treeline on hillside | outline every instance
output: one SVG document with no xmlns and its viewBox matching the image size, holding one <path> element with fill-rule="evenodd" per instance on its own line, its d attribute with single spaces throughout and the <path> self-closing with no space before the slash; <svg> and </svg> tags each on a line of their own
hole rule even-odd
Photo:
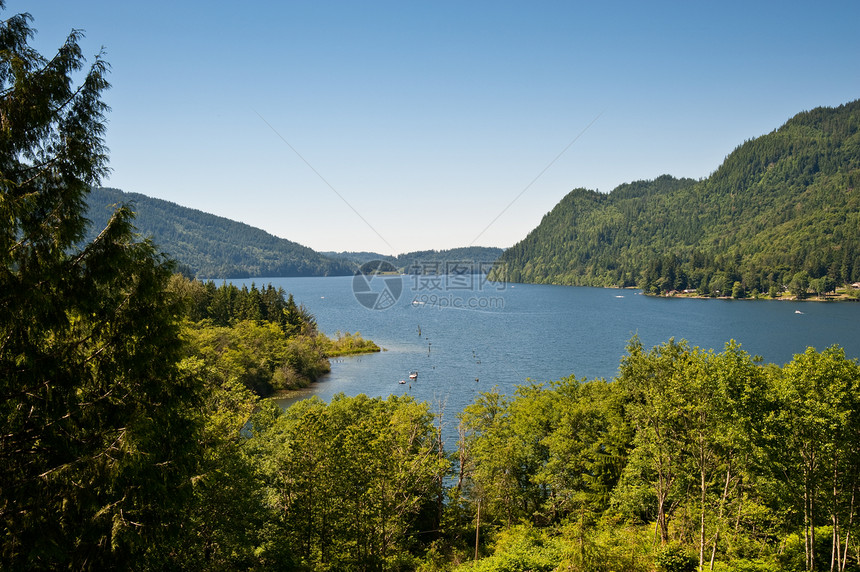
<svg viewBox="0 0 860 572">
<path fill-rule="evenodd" d="M 141 235 L 152 239 L 159 248 L 179 263 L 179 269 L 189 277 L 226 278 L 352 275 L 356 266 L 344 261 L 331 259 L 297 243 L 277 237 L 252 226 L 159 199 L 136 193 L 127 193 L 117 189 L 96 187 L 92 189 L 87 198 L 87 215 L 93 222 L 84 242 L 90 242 L 104 226 L 117 204 L 129 204 L 135 214 L 135 226 Z"/>
<path fill-rule="evenodd" d="M 171 291 L 184 301 L 186 321 L 182 333 L 188 347 L 188 355 L 199 359 L 215 374 L 238 383 L 262 396 L 267 396 L 276 391 L 304 387 L 330 371 L 329 357 L 350 354 L 381 351 L 371 340 L 364 340 L 359 333 L 338 333 L 334 340 L 318 331 L 315 317 L 304 306 L 296 304 L 292 295 L 271 285 L 258 289 L 255 285 L 238 287 L 228 282 L 218 286 L 212 281 L 202 282 L 174 274 L 169 285 Z"/>
<path fill-rule="evenodd" d="M 860 196 L 857 191 L 860 180 L 860 100 L 834 108 L 821 108 L 798 114 L 778 130 L 740 145 L 709 178 L 699 181 L 666 176 L 619 186 L 608 195 L 579 188 L 568 194 L 524 240 L 507 250 L 501 258 L 512 281 L 599 286 L 639 286 L 649 294 L 688 289 L 703 295 L 729 295 L 737 281 L 740 294 L 778 295 L 805 280 L 825 280 L 821 288 L 860 281 Z"/>
<path fill-rule="evenodd" d="M 345 260 L 359 266 L 371 261 L 382 260 L 390 263 L 402 273 L 411 274 L 431 274 L 464 273 L 478 274 L 491 272 L 494 264 L 505 249 L 494 247 L 482 247 L 473 246 L 452 249 L 416 251 L 392 256 L 371 252 L 325 252 L 324 254 L 333 258 Z"/>
</svg>

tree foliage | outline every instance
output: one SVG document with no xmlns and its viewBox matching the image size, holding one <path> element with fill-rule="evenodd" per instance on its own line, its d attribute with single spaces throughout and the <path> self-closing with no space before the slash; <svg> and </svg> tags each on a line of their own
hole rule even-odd
<svg viewBox="0 0 860 572">
<path fill-rule="evenodd" d="M 720 354 L 672 340 L 648 351 L 634 338 L 623 360 L 618 378 L 611 382 L 567 379 L 547 387 L 533 384 L 520 387 L 512 398 L 492 392 L 482 394 L 462 414 L 464 481 L 459 499 L 466 504 L 486 537 L 524 522 L 561 534 L 571 552 L 569 569 L 638 568 L 614 548 L 614 536 L 626 526 L 650 527 L 657 568 L 717 569 L 729 562 L 751 569 L 778 569 L 783 566 L 809 570 L 828 564 L 833 571 L 856 567 L 858 452 L 860 421 L 856 413 L 860 367 L 836 347 L 819 352 L 811 348 L 784 366 L 761 365 L 731 341 Z"/>
<path fill-rule="evenodd" d="M 389 256 L 374 252 L 363 251 L 359 252 L 337 252 L 331 251 L 322 253 L 330 257 L 349 261 L 357 266 L 377 260 L 383 260 L 389 262 L 401 271 L 408 274 L 439 273 L 446 273 L 448 265 L 459 263 L 464 264 L 476 272 L 487 271 L 492 264 L 501 254 L 504 249 L 495 247 L 470 246 L 450 249 L 414 251 L 393 256 Z"/>
<path fill-rule="evenodd" d="M 481 520 L 488 526 L 510 526 L 525 520 L 544 527 L 573 519 L 590 525 L 608 506 L 610 495 L 624 467 L 630 436 L 620 412 L 617 396 L 605 382 L 598 380 L 589 382 L 569 378 L 547 387 L 535 384 L 520 387 L 514 399 L 510 400 L 494 391 L 481 394 L 474 403 L 466 407 L 461 417 L 464 434 L 461 457 L 466 480 L 463 486 L 467 498 L 471 499 L 477 513 L 477 502 L 481 504 Z"/>
<path fill-rule="evenodd" d="M 316 399 L 305 400 L 291 407 L 267 426 L 258 425 L 251 440 L 266 488 L 269 507 L 275 519 L 268 549 L 283 558 L 284 546 L 290 551 L 293 565 L 317 569 L 389 570 L 413 567 L 423 539 L 437 529 L 435 502 L 447 462 L 438 452 L 439 440 L 427 405 L 415 403 L 410 397 L 369 398 L 361 395 L 351 399 L 340 394 L 328 405 Z"/>
</svg>

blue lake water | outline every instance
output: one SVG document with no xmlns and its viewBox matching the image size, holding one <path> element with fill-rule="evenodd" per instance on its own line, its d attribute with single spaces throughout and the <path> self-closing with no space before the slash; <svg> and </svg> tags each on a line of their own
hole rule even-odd
<svg viewBox="0 0 860 572">
<path fill-rule="evenodd" d="M 443 404 L 446 418 L 450 420 L 478 394 L 497 386 L 500 392 L 512 394 L 516 385 L 532 380 L 544 382 L 569 376 L 610 379 L 615 376 L 629 339 L 636 334 L 647 348 L 671 339 L 685 339 L 692 345 L 721 351 L 730 338 L 740 342 L 744 351 L 781 365 L 810 346 L 820 350 L 835 343 L 843 347 L 850 358 L 860 357 L 860 303 L 674 299 L 646 297 L 633 290 L 515 284 L 483 283 L 476 277 L 461 282 L 405 276 L 390 278 L 398 288 L 387 288 L 385 301 L 379 277 L 370 290 L 379 292 L 377 310 L 367 308 L 374 304 L 355 298 L 353 277 L 254 279 L 258 287 L 269 283 L 283 288 L 315 315 L 320 330 L 331 336 L 338 330 L 361 333 L 387 350 L 381 353 L 332 360 L 332 371 L 297 397 L 316 395 L 327 401 L 335 394 L 380 396 L 408 393 L 420 401 L 428 401 L 436 408 Z M 413 369 L 420 374 L 412 383 L 398 384 Z M 253 282 L 236 280 L 236 285 Z"/>
</svg>

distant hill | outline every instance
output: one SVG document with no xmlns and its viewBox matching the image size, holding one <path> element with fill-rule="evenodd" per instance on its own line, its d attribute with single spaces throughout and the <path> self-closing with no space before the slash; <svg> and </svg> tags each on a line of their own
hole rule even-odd
<svg viewBox="0 0 860 572">
<path fill-rule="evenodd" d="M 360 266 L 367 262 L 379 260 L 385 260 L 390 262 L 394 261 L 396 257 L 389 256 L 374 252 L 362 251 L 345 251 L 341 252 L 331 251 L 324 251 L 320 253 L 332 259 L 347 261 Z"/>
<path fill-rule="evenodd" d="M 469 269 L 465 272 L 474 273 L 487 273 L 503 252 L 503 248 L 489 247 L 462 247 L 453 249 L 416 251 L 395 256 L 384 255 L 371 252 L 327 252 L 321 253 L 331 258 L 343 260 L 359 265 L 375 260 L 384 260 L 390 262 L 402 272 L 409 274 L 442 274 L 448 272 L 463 272 L 464 267 Z"/>
<path fill-rule="evenodd" d="M 94 188 L 88 198 L 88 217 L 92 222 L 87 240 L 92 240 L 106 224 L 113 210 L 111 206 L 120 203 L 129 203 L 137 214 L 134 224 L 142 236 L 151 237 L 160 249 L 176 260 L 185 273 L 202 278 L 233 278 L 344 275 L 353 275 L 355 265 L 343 260 L 333 260 L 297 243 L 274 236 L 258 228 L 159 199 L 109 188 Z"/>
<path fill-rule="evenodd" d="M 608 194 L 582 189 L 573 190 L 557 204 L 525 239 L 510 248 L 500 257 L 512 281 L 597 286 L 639 286 L 651 293 L 688 289 L 707 295 L 731 293 L 733 286 L 744 292 L 777 292 L 796 283 L 819 281 L 832 285 L 860 281 L 860 100 L 834 108 L 819 108 L 796 115 L 777 130 L 739 145 L 712 175 L 700 181 L 663 176 L 656 179 L 621 185 Z"/>
</svg>

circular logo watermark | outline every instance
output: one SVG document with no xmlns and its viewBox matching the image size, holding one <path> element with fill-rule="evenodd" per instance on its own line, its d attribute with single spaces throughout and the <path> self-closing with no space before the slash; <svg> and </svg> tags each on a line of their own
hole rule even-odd
<svg viewBox="0 0 860 572">
<path fill-rule="evenodd" d="M 380 260 L 375 260 L 363 264 L 355 274 L 352 283 L 353 293 L 357 301 L 363 306 L 372 310 L 384 310 L 393 306 L 400 298 L 403 288 L 403 281 L 397 268 L 389 262 Z"/>
</svg>

